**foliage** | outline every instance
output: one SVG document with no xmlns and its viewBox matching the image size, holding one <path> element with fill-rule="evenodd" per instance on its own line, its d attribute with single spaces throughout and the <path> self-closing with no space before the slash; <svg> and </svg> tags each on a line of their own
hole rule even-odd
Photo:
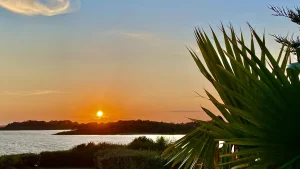
<svg viewBox="0 0 300 169">
<path fill-rule="evenodd" d="M 96 166 L 100 169 L 117 169 L 115 168 L 122 169 L 163 169 L 164 167 L 164 163 L 162 158 L 157 153 L 148 151 L 141 151 L 126 149 L 108 149 L 100 151 L 96 154 Z"/>
<path fill-rule="evenodd" d="M 79 124 L 80 123 L 74 122 L 72 122 L 68 120 L 60 121 L 51 121 L 47 122 L 43 121 L 38 121 L 28 120 L 30 121 L 18 122 L 14 122 L 9 124 L 2 128 L 0 129 L 3 130 L 60 130 L 73 129 L 78 128 Z"/>
<path fill-rule="evenodd" d="M 40 167 L 94 167 L 95 163 L 95 153 L 102 150 L 109 150 L 118 149 L 123 150 L 127 153 L 130 149 L 143 150 L 148 150 L 148 155 L 151 155 L 150 160 L 155 153 L 155 158 L 159 154 L 166 148 L 169 143 L 169 141 L 162 137 L 158 137 L 156 141 L 145 137 L 138 137 L 127 145 L 123 145 L 106 143 L 101 143 L 97 144 L 93 143 L 83 144 L 78 145 L 69 150 L 63 151 L 43 152 L 39 154 L 30 154 L 12 155 L 0 156 L 0 169 L 4 168 L 7 169 L 12 168 L 29 167 L 33 167 L 36 165 Z M 133 160 L 138 158 L 138 153 L 135 153 L 136 156 L 133 157 Z M 144 156 L 140 157 L 140 158 L 144 158 Z M 147 158 L 144 159 L 148 160 L 148 158 Z M 147 153 L 143 154 L 147 155 Z"/>
<path fill-rule="evenodd" d="M 125 146 L 112 144 L 104 143 L 95 144 L 93 143 L 89 143 L 87 144 L 83 144 L 76 146 L 70 150 L 66 151 L 45 152 L 40 153 L 40 159 L 39 166 L 42 167 L 90 167 L 94 166 L 94 154 L 98 151 L 106 149 L 119 148 Z"/>
<path fill-rule="evenodd" d="M 75 152 L 88 151 L 97 151 L 101 150 L 108 149 L 116 148 L 125 147 L 124 145 L 114 144 L 107 143 L 103 142 L 103 143 L 96 144 L 92 142 L 91 142 L 87 144 L 81 144 L 76 146 L 71 149 L 71 151 Z"/>
<path fill-rule="evenodd" d="M 158 137 L 157 138 L 155 144 L 156 142 L 156 150 L 161 151 L 165 150 L 172 142 L 173 141 L 169 140 L 162 136 Z"/>
<path fill-rule="evenodd" d="M 36 167 L 34 166 L 38 163 L 39 157 L 37 154 L 21 154 L 19 155 L 9 155 L 1 156 L 0 159 L 0 168 L 3 169 L 8 169 L 23 168 Z"/>
<path fill-rule="evenodd" d="M 161 134 L 184 134 L 189 132 L 195 129 L 197 124 L 193 122 L 177 124 L 174 123 L 158 122 L 146 120 L 133 120 L 123 121 L 104 123 L 83 123 L 73 122 L 68 120 L 60 121 L 48 121 L 50 122 L 42 121 L 38 121 L 28 120 L 30 121 L 18 122 L 14 122 L 7 125 L 3 127 L 0 127 L 0 130 L 72 130 L 70 131 L 65 131 L 56 134 L 59 135 L 87 135 L 89 134 L 94 135 L 117 134 Z"/>
<path fill-rule="evenodd" d="M 218 109 L 223 116 L 224 120 L 205 108 L 202 109 L 213 119 L 209 122 L 196 120 L 201 126 L 173 144 L 163 153 L 163 157 L 174 164 L 181 163 L 183 168 L 205 168 L 209 169 L 216 168 L 220 169 L 239 168 L 243 168 L 247 167 L 252 169 L 277 168 L 283 169 L 288 168 L 295 169 L 300 168 L 300 149 L 297 148 L 300 138 L 296 136 L 296 132 L 300 129 L 299 124 L 300 117 L 298 100 L 300 93 L 299 69 L 290 66 L 286 72 L 286 68 L 290 54 L 290 48 L 283 45 L 278 56 L 273 56 L 265 45 L 265 38 L 260 38 L 250 25 L 250 28 L 252 36 L 250 46 L 245 45 L 243 33 L 239 37 L 231 26 L 229 35 L 222 25 L 223 38 L 224 46 L 222 46 L 214 31 L 212 30 L 213 41 L 211 41 L 208 35 L 200 29 L 195 29 L 195 36 L 204 61 L 198 57 L 197 53 L 190 49 L 189 50 L 200 71 L 212 84 L 219 94 L 221 101 L 220 101 L 207 91 L 206 92 L 210 100 Z M 217 148 L 219 141 L 224 141 L 222 149 Z M 259 46 L 258 50 L 255 46 Z"/>
<path fill-rule="evenodd" d="M 292 22 L 298 24 L 296 25 L 300 25 L 300 8 L 296 6 L 294 10 L 289 8 L 279 7 L 275 7 L 277 6 L 270 5 L 269 8 L 275 12 L 274 16 L 282 16 L 290 19 L 291 21 Z M 291 46 L 293 52 L 296 52 L 296 48 L 299 47 L 300 47 L 300 38 L 298 35 L 294 40 L 293 36 L 290 40 L 283 36 L 277 35 L 271 35 L 275 37 L 275 39 L 278 43 L 287 44 Z M 300 62 L 300 58 L 298 58 L 298 62 Z"/>
<path fill-rule="evenodd" d="M 85 134 L 83 135 L 90 134 L 95 135 L 118 134 L 182 134 L 187 133 L 195 129 L 196 125 L 194 122 L 178 124 L 172 123 L 158 122 L 146 120 L 130 120 L 128 121 L 123 121 L 104 123 L 93 123 L 83 124 L 79 126 L 76 130 L 62 132 L 56 134 L 63 135 L 76 135 Z"/>
<path fill-rule="evenodd" d="M 167 148 L 169 144 L 170 144 L 168 140 L 167 140 L 163 137 L 158 137 L 156 141 L 156 142 L 151 139 L 148 138 L 144 136 L 136 138 L 130 143 L 129 143 L 127 147 L 130 149 L 139 150 L 145 150 L 158 151 L 160 152 Z"/>
</svg>

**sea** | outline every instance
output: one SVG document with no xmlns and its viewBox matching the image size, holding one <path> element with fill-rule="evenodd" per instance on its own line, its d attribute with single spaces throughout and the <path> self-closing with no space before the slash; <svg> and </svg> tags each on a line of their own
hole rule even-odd
<svg viewBox="0 0 300 169">
<path fill-rule="evenodd" d="M 168 140 L 175 141 L 183 137 L 185 135 L 53 135 L 56 133 L 61 132 L 66 130 L 26 130 L 24 131 L 0 131 L 0 155 L 16 154 L 29 153 L 39 153 L 43 151 L 50 151 L 67 150 L 75 146 L 80 144 L 92 142 L 97 143 L 103 142 L 119 144 L 127 144 L 136 138 L 141 136 L 145 136 L 148 138 L 155 140 L 159 137 L 162 136 Z"/>
</svg>

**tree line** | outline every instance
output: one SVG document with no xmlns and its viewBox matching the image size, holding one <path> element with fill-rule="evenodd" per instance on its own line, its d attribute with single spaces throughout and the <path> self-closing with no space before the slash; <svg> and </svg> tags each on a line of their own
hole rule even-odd
<svg viewBox="0 0 300 169">
<path fill-rule="evenodd" d="M 43 121 L 38 121 L 28 120 L 30 121 L 18 122 L 14 122 L 7 125 L 0 130 L 70 130 L 68 131 L 61 132 L 57 134 L 64 135 L 91 134 L 184 134 L 189 132 L 193 130 L 198 126 L 196 122 L 182 123 L 172 123 L 160 122 L 145 120 L 131 120 L 125 121 L 121 120 L 116 122 L 100 123 L 93 122 L 89 123 L 83 123 L 73 122 L 69 120 L 57 121 L 51 121 L 47 122 Z"/>
</svg>

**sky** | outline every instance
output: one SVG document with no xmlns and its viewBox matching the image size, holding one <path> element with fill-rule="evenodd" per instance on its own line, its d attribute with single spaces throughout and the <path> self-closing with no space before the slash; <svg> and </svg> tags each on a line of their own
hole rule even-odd
<svg viewBox="0 0 300 169">
<path fill-rule="evenodd" d="M 269 4 L 281 6 L 293 7 L 299 4 L 296 0 L 255 0 L 249 1 L 233 0 L 229 1 L 219 0 L 192 0 L 188 1 L 170 0 L 163 1 L 159 0 L 143 1 L 139 0 L 51 0 L 50 3 L 45 0 L 0 0 L 0 124 L 6 124 L 14 121 L 37 120 L 69 120 L 83 122 L 101 122 L 139 119 L 172 122 L 186 122 L 191 118 L 209 120 L 208 116 L 201 110 L 201 105 L 217 113 L 216 108 L 206 99 L 198 97 L 194 91 L 204 95 L 203 87 L 209 91 L 217 97 L 217 93 L 208 81 L 201 75 L 186 48 L 188 46 L 197 49 L 193 34 L 193 28 L 197 26 L 209 31 L 209 25 L 217 30 L 221 22 L 225 25 L 232 23 L 237 30 L 241 29 L 244 33 L 249 35 L 248 22 L 260 33 L 266 32 L 268 45 L 275 54 L 278 50 L 279 46 L 269 34 L 291 34 L 298 31 L 297 25 L 291 23 L 288 19 L 272 16 L 272 11 L 267 8 Z M 104 117 L 100 119 L 95 117 L 97 110 L 103 111 Z"/>
</svg>

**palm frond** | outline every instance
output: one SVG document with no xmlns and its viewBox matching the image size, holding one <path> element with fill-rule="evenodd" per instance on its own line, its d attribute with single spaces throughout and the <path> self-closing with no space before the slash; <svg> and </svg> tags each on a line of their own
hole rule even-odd
<svg viewBox="0 0 300 169">
<path fill-rule="evenodd" d="M 218 92 L 223 102 L 218 102 L 213 95 L 206 91 L 206 93 L 212 103 L 216 106 L 223 116 L 224 121 L 207 109 L 203 108 L 204 112 L 212 118 L 212 121 L 207 122 L 198 120 L 200 127 L 175 143 L 163 153 L 163 157 L 175 163 L 182 163 L 182 167 L 194 169 L 195 167 L 209 169 L 216 168 L 220 169 L 235 168 L 255 168 L 281 167 L 293 167 L 299 160 L 300 150 L 294 148 L 298 146 L 300 138 L 294 136 L 296 131 L 300 128 L 297 124 L 299 123 L 300 115 L 298 105 L 298 97 L 300 93 L 300 84 L 299 75 L 300 69 L 299 65 L 290 66 L 286 71 L 287 62 L 290 56 L 291 50 L 289 46 L 283 45 L 276 60 L 266 46 L 265 37 L 261 38 L 250 25 L 251 37 L 250 47 L 246 46 L 243 34 L 238 37 L 233 28 L 231 26 L 228 34 L 222 24 L 221 30 L 223 33 L 224 46 L 223 48 L 215 33 L 212 28 L 213 42 L 203 30 L 196 28 L 195 33 L 196 40 L 204 61 L 203 63 L 197 54 L 191 48 L 189 51 L 200 71 L 212 84 Z M 219 141 L 224 141 L 222 149 L 217 148 Z M 260 57 L 255 53 L 260 52 Z"/>
</svg>

